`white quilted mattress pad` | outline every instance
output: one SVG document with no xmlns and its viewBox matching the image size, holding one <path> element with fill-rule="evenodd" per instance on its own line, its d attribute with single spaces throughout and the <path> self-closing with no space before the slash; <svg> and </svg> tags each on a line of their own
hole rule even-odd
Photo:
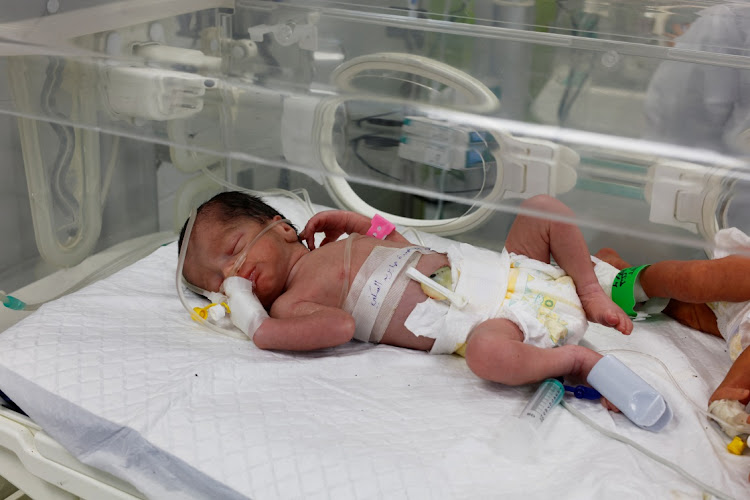
<svg viewBox="0 0 750 500">
<path fill-rule="evenodd" d="M 514 420 L 534 392 L 535 386 L 508 387 L 479 380 L 458 356 L 437 355 L 354 341 L 336 348 L 310 353 L 269 352 L 256 349 L 251 342 L 210 333 L 191 320 L 179 301 L 173 284 L 178 251 L 173 243 L 102 281 L 48 304 L 0 336 L 0 388 L 78 459 L 129 481 L 149 498 L 343 498 L 675 498 L 700 498 L 700 488 L 630 447 L 598 433 L 561 407 L 554 410 L 522 453 L 510 443 L 518 441 Z M 598 425 L 630 438 L 730 496 L 747 499 L 750 458 L 726 453 L 726 438 L 700 414 L 671 381 L 659 363 L 641 352 L 661 359 L 690 398 L 702 408 L 730 365 L 722 340 L 684 328 L 663 316 L 638 323 L 630 338 L 593 324 L 582 343 L 597 350 L 610 350 L 663 394 L 676 415 L 664 430 L 656 434 L 635 427 L 624 416 L 607 411 L 597 403 L 565 397 Z M 300 211 L 279 201 L 277 207 L 290 212 L 299 229 L 305 223 Z M 440 239 L 434 237 L 427 242 L 439 249 Z"/>
</svg>

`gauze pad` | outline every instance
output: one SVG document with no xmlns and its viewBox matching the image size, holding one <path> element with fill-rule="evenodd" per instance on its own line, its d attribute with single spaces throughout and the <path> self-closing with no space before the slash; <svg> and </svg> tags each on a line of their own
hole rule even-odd
<svg viewBox="0 0 750 500">
<path fill-rule="evenodd" d="M 245 278 L 234 276 L 228 278 L 223 282 L 222 287 L 223 292 L 227 297 L 227 303 L 231 311 L 230 316 L 232 323 L 252 340 L 255 332 L 265 319 L 269 317 L 266 311 L 253 291 L 253 283 Z"/>
<path fill-rule="evenodd" d="M 750 424 L 746 423 L 749 416 L 746 410 L 746 406 L 739 401 L 733 400 L 714 400 L 709 407 L 709 412 L 723 421 L 718 423 L 722 429 L 728 436 L 733 437 L 742 434 L 746 434 L 750 433 Z"/>
</svg>

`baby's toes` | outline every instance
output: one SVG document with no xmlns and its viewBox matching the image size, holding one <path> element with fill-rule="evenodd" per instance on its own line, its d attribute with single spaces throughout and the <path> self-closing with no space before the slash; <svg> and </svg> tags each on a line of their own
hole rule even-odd
<svg viewBox="0 0 750 500">
<path fill-rule="evenodd" d="M 614 328 L 622 333 L 626 335 L 630 334 L 632 327 L 632 323 L 625 313 L 623 311 L 614 309 L 604 312 L 601 324 Z"/>
<path fill-rule="evenodd" d="M 619 310 L 615 313 L 618 318 L 618 322 L 615 328 L 623 334 L 626 335 L 631 335 L 633 328 L 633 324 L 631 319 L 624 311 L 617 309 Z"/>
</svg>

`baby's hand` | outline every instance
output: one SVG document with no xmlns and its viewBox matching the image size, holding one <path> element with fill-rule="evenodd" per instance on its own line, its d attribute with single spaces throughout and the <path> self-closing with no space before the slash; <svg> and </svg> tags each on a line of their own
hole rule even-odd
<svg viewBox="0 0 750 500">
<path fill-rule="evenodd" d="M 254 292 L 252 282 L 244 278 L 237 276 L 226 278 L 222 285 L 222 291 L 227 295 L 227 303 L 231 311 L 230 316 L 232 323 L 252 340 L 255 332 L 268 317 L 267 313 Z"/>
<path fill-rule="evenodd" d="M 315 234 L 321 232 L 325 233 L 325 237 L 320 246 L 337 241 L 342 234 L 356 232 L 362 232 L 362 228 L 366 232 L 370 220 L 361 215 L 350 212 L 339 210 L 329 210 L 314 215 L 308 222 L 300 234 L 300 237 L 306 242 L 309 249 L 315 249 Z"/>
</svg>

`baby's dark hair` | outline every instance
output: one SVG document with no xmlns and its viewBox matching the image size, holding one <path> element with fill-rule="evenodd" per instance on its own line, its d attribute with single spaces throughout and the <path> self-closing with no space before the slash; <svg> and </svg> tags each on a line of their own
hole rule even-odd
<svg viewBox="0 0 750 500">
<path fill-rule="evenodd" d="M 197 216 L 206 216 L 211 217 L 218 221 L 223 222 L 230 221 L 242 217 L 250 218 L 262 224 L 272 219 L 276 216 L 285 217 L 280 213 L 257 197 L 245 192 L 235 191 L 218 193 L 209 200 L 200 205 L 197 211 Z M 186 221 L 181 230 L 178 242 L 178 253 L 182 245 L 188 221 Z M 289 225 L 297 232 L 297 230 L 291 223 Z"/>
</svg>

